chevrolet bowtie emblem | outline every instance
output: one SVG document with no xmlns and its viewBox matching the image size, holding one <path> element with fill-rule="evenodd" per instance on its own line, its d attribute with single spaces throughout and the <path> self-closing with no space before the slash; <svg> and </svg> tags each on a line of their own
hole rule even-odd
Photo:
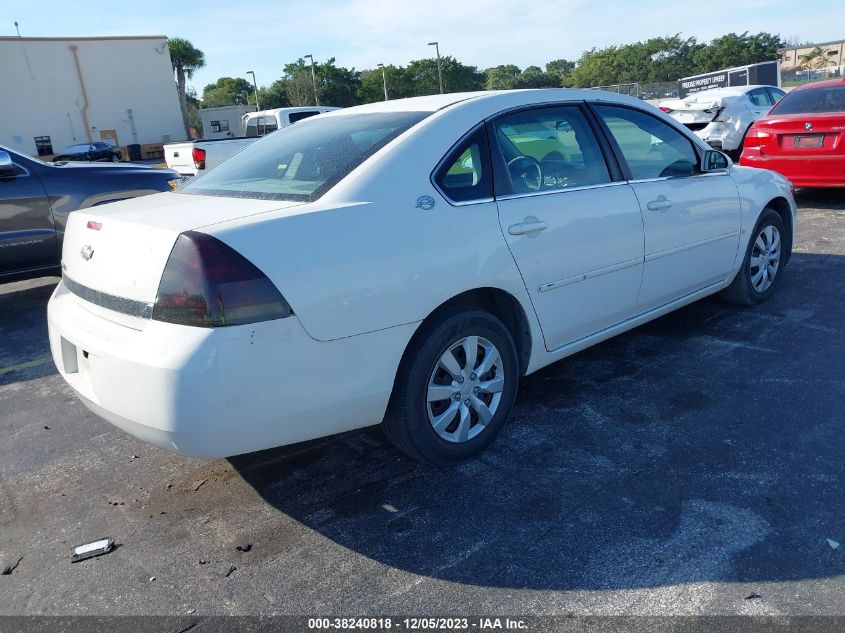
<svg viewBox="0 0 845 633">
<path fill-rule="evenodd" d="M 92 258 L 94 253 L 94 249 L 89 245 L 84 245 L 80 251 L 80 254 L 84 260 L 88 261 Z"/>
</svg>

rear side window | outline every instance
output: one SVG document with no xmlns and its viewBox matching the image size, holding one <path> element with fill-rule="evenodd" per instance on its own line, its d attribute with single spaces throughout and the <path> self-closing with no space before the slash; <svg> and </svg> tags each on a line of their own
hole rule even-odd
<svg viewBox="0 0 845 633">
<path fill-rule="evenodd" d="M 600 148 L 589 124 L 578 106 L 560 106 L 531 109 L 500 117 L 493 124 L 498 148 L 507 167 L 505 177 L 510 181 L 496 184 L 496 191 L 501 194 L 557 190 L 609 183 L 610 176 Z"/>
<path fill-rule="evenodd" d="M 607 126 L 621 153 L 628 167 L 633 180 L 689 176 L 698 172 L 698 157 L 690 141 L 673 127 L 646 113 L 635 109 L 604 105 L 596 105 L 597 112 Z"/>
<path fill-rule="evenodd" d="M 492 182 L 492 171 L 490 166 L 489 153 L 486 131 L 484 127 L 480 127 L 455 149 L 443 162 L 434 177 L 434 181 L 443 194 L 453 202 L 466 202 L 491 199 L 493 195 Z"/>
<path fill-rule="evenodd" d="M 788 93 L 772 108 L 771 114 L 781 114 L 779 115 L 845 112 L 845 86 L 823 87 L 795 90 Z"/>
</svg>

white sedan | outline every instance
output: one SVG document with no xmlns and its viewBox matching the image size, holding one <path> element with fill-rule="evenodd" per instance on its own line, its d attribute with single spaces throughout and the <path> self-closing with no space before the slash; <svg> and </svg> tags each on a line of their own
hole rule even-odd
<svg viewBox="0 0 845 633">
<path fill-rule="evenodd" d="M 57 368 L 91 411 L 139 438 L 183 454 L 205 457 L 227 456 L 292 443 L 380 423 L 396 446 L 416 459 L 439 464 L 457 463 L 479 454 L 498 434 L 512 409 L 520 377 L 714 292 L 740 304 L 757 304 L 772 295 L 791 251 L 796 208 L 789 182 L 773 172 L 736 166 L 666 115 L 636 99 L 590 90 L 539 90 L 440 95 L 372 104 L 323 114 L 268 136 L 176 191 L 71 213 L 64 240 L 63 277 L 48 305 L 50 343 Z"/>
<path fill-rule="evenodd" d="M 659 109 L 668 114 L 687 127 L 712 147 L 725 151 L 737 158 L 741 153 L 743 142 L 747 131 L 755 121 L 765 115 L 777 101 L 784 96 L 785 92 L 775 86 L 750 85 L 731 87 L 717 88 L 691 94 L 684 98 L 662 101 L 659 105 Z"/>
</svg>

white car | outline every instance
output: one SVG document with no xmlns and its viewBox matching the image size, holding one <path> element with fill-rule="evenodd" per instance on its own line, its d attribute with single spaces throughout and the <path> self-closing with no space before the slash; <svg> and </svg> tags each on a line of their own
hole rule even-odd
<svg viewBox="0 0 845 633">
<path fill-rule="evenodd" d="M 755 121 L 765 115 L 774 104 L 784 96 L 785 92 L 779 88 L 773 86 L 752 85 L 744 86 L 717 88 L 691 94 L 682 99 L 673 99 L 660 102 L 659 109 L 668 114 L 687 127 L 712 147 L 729 153 L 735 158 L 741 154 L 743 142 L 747 131 Z"/>
<path fill-rule="evenodd" d="M 62 278 L 48 306 L 50 344 L 57 369 L 93 412 L 141 439 L 190 456 L 222 457 L 301 441 L 380 423 L 399 449 L 420 460 L 446 465 L 474 457 L 494 439 L 511 411 L 521 376 L 717 291 L 735 303 L 756 304 L 771 296 L 791 251 L 796 208 L 789 182 L 773 172 L 736 166 L 658 109 L 632 98 L 594 91 L 557 89 L 438 95 L 377 103 L 329 113 L 276 132 L 175 191 L 75 212 L 66 225 Z"/>
</svg>

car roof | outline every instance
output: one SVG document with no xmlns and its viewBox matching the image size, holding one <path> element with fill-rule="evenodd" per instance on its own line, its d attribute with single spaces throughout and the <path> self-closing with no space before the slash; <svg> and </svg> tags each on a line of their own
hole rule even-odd
<svg viewBox="0 0 845 633">
<path fill-rule="evenodd" d="M 630 103 L 647 104 L 647 102 L 633 97 L 595 89 L 577 89 L 552 88 L 548 89 L 532 89 L 485 91 L 439 94 L 376 102 L 334 111 L 320 116 L 344 116 L 352 114 L 398 112 L 436 112 L 462 103 L 483 101 L 492 104 L 499 102 L 513 106 L 517 101 L 523 105 L 540 104 L 550 102 L 586 100 L 597 100 Z"/>
</svg>

